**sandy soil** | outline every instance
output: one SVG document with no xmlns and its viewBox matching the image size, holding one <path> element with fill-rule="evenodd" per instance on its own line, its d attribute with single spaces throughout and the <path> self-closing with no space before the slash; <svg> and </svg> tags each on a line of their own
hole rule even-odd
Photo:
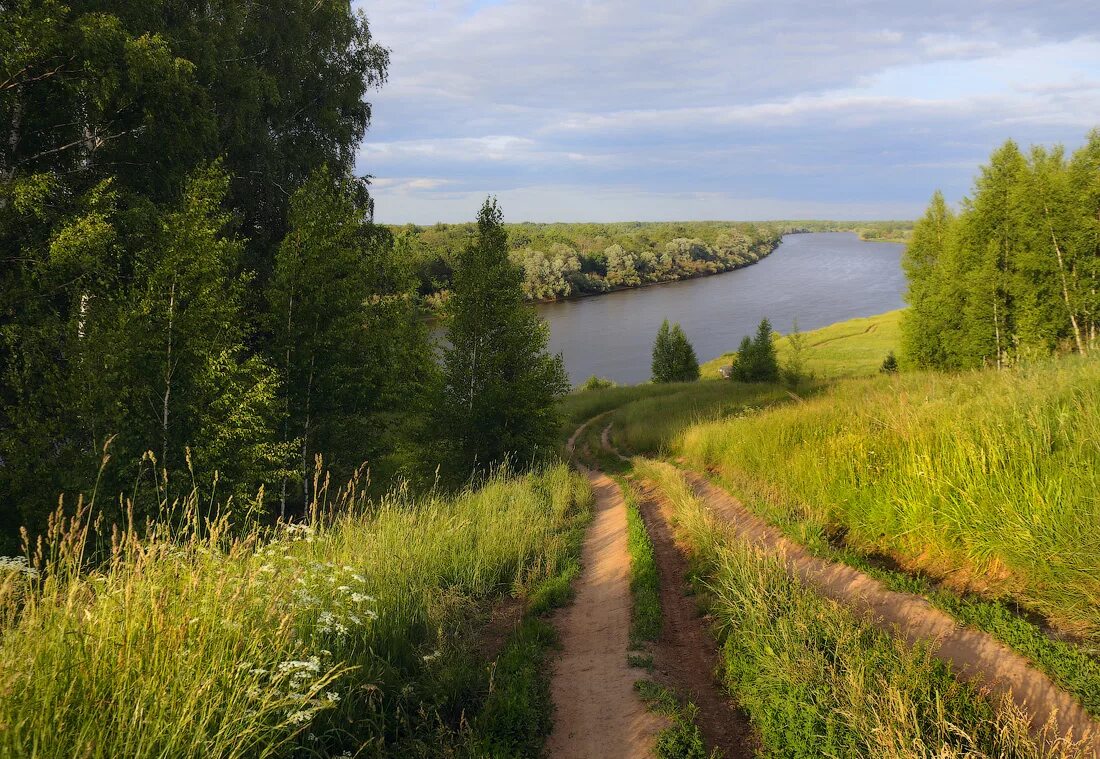
<svg viewBox="0 0 1100 759">
<path fill-rule="evenodd" d="M 557 614 L 555 622 L 561 637 L 562 652 L 554 664 L 551 688 L 554 706 L 554 727 L 547 745 L 547 753 L 556 759 L 602 759 L 606 757 L 651 757 L 656 734 L 665 724 L 661 718 L 646 711 L 632 684 L 646 673 L 627 665 L 631 603 L 625 502 L 617 484 L 601 472 L 587 472 L 596 497 L 595 517 L 588 531 L 582 551 L 583 572 L 576 585 L 575 601 Z"/>
<path fill-rule="evenodd" d="M 784 554 L 789 571 L 823 594 L 867 613 L 884 629 L 900 635 L 911 644 L 920 641 L 938 641 L 935 654 L 951 664 L 954 671 L 963 678 L 978 682 L 998 694 L 1007 694 L 1032 717 L 1033 728 L 1038 731 L 1052 718 L 1061 735 L 1079 739 L 1088 736 L 1096 753 L 1100 757 L 1100 727 L 1076 701 L 1024 658 L 984 632 L 959 626 L 955 620 L 918 596 L 890 591 L 881 583 L 845 565 L 828 562 L 809 555 L 804 548 L 788 540 L 724 491 L 698 474 L 688 474 L 689 480 L 696 493 L 718 514 L 726 518 L 740 535 L 751 541 Z"/>
</svg>

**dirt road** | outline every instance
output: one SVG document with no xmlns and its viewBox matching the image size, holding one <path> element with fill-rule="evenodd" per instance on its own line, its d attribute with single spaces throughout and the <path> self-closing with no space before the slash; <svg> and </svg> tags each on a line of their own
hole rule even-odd
<svg viewBox="0 0 1100 759">
<path fill-rule="evenodd" d="M 560 612 L 555 621 L 561 637 L 562 651 L 554 666 L 551 687 L 554 706 L 554 727 L 547 745 L 548 756 L 558 759 L 594 759 L 608 757 L 651 757 L 656 734 L 664 725 L 662 718 L 647 712 L 632 685 L 646 673 L 627 664 L 631 607 L 630 576 L 625 500 L 617 484 L 601 472 L 587 472 L 596 497 L 595 514 L 582 550 L 582 574 L 577 583 L 575 601 Z"/>
</svg>

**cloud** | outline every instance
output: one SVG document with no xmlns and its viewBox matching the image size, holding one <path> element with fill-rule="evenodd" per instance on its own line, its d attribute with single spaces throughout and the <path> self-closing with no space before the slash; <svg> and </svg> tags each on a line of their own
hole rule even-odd
<svg viewBox="0 0 1100 759">
<path fill-rule="evenodd" d="M 920 206 L 937 186 L 956 198 L 966 191 L 977 165 L 1004 138 L 1026 142 L 1078 142 L 1100 116 L 1100 41 L 1091 1 L 1054 2 L 927 0 L 921 5 L 873 0 L 698 1 L 684 7 L 642 0 L 370 0 L 356 4 L 368 14 L 375 37 L 394 51 L 390 81 L 374 99 L 375 121 L 360 154 L 359 169 L 378 177 L 374 186 L 379 218 L 393 220 L 471 217 L 486 193 L 499 192 L 507 217 L 516 218 L 508 203 L 539 220 L 567 220 L 588 213 L 617 213 L 619 218 L 700 218 L 690 203 L 714 212 L 734 206 L 796 217 L 798 207 L 887 213 Z"/>
</svg>

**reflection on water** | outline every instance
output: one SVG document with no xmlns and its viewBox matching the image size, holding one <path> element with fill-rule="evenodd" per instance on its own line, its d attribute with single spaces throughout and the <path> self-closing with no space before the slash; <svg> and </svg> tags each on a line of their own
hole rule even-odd
<svg viewBox="0 0 1100 759">
<path fill-rule="evenodd" d="M 757 264 L 724 274 L 558 303 L 541 304 L 537 309 L 551 326 L 551 350 L 563 353 L 570 377 L 575 385 L 594 374 L 623 383 L 637 383 L 649 379 L 652 343 L 662 319 L 680 323 L 694 346 L 701 362 L 735 349 L 743 336 L 752 333 L 761 318 L 768 317 L 778 332 L 788 332 L 796 318 L 801 330 L 810 330 L 853 317 L 868 316 L 902 307 L 905 281 L 900 265 L 903 244 L 860 241 L 853 233 L 812 233 L 787 236 L 777 250 Z"/>
</svg>

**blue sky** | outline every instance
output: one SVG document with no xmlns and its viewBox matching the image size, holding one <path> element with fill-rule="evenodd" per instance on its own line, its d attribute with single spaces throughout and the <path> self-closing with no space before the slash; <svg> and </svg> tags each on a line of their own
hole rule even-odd
<svg viewBox="0 0 1100 759">
<path fill-rule="evenodd" d="M 358 156 L 358 171 L 373 175 L 377 220 L 389 223 L 472 220 L 486 195 L 498 195 L 508 221 L 579 221 L 809 218 L 911 218 L 920 214 L 935 188 L 955 202 L 968 192 L 975 171 L 996 145 L 1011 137 L 1022 144 L 1061 142 L 1074 148 L 1100 120 L 1100 13 L 1093 0 L 1026 2 L 1022 0 L 830 0 L 697 0 L 681 3 L 651 0 L 357 0 L 377 41 L 393 51 L 389 82 L 371 96 L 375 118 Z"/>
</svg>

